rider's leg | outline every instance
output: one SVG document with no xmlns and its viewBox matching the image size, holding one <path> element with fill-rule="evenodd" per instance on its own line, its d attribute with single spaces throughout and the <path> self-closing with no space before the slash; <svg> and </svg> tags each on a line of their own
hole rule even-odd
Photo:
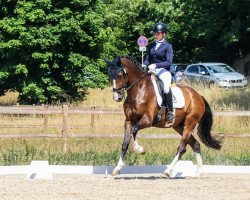
<svg viewBox="0 0 250 200">
<path fill-rule="evenodd" d="M 165 100 L 167 104 L 168 108 L 168 113 L 166 114 L 166 118 L 168 122 L 173 123 L 174 119 L 173 106 L 173 101 L 172 92 L 170 88 L 168 93 L 165 93 L 165 96 L 166 100 Z"/>
<path fill-rule="evenodd" d="M 164 93 L 168 93 L 169 91 L 170 86 L 171 82 L 171 79 L 172 77 L 170 72 L 163 68 L 161 68 L 156 71 L 156 75 L 158 75 L 158 76 L 162 81 L 164 85 Z"/>
<path fill-rule="evenodd" d="M 163 68 L 159 70 L 158 69 L 157 74 L 162 81 L 164 85 L 164 97 L 165 95 L 163 102 L 163 106 L 168 107 L 168 111 L 166 115 L 166 118 L 168 122 L 172 123 L 174 121 L 173 106 L 172 93 L 170 89 L 171 79 L 172 77 L 170 72 Z"/>
</svg>

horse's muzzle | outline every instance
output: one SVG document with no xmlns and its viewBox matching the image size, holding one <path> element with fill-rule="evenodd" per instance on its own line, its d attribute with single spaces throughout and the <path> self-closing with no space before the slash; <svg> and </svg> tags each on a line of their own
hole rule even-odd
<svg viewBox="0 0 250 200">
<path fill-rule="evenodd" d="M 124 89 L 121 89 L 123 90 L 115 91 L 113 89 L 113 100 L 117 102 L 121 102 L 124 96 Z"/>
</svg>

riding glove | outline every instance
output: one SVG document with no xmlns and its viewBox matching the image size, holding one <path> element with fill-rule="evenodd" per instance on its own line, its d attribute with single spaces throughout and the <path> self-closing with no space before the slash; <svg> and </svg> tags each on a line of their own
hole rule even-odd
<svg viewBox="0 0 250 200">
<path fill-rule="evenodd" d="M 150 64 L 148 67 L 149 70 L 154 70 L 156 68 L 156 64 Z"/>
</svg>

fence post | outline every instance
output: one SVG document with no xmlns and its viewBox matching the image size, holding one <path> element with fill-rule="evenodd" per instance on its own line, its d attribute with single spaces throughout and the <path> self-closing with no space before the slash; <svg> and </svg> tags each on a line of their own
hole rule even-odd
<svg viewBox="0 0 250 200">
<path fill-rule="evenodd" d="M 67 152 L 67 139 L 68 123 L 68 105 L 63 105 L 62 113 L 63 115 L 62 134 L 63 143 L 62 144 L 62 150 L 63 154 L 66 154 Z"/>
<path fill-rule="evenodd" d="M 43 114 L 44 121 L 43 126 L 43 132 L 46 132 L 48 127 L 48 113 L 44 113 L 46 114 Z M 43 105 L 44 109 L 44 111 L 48 111 L 48 107 L 50 106 L 47 105 Z"/>
<path fill-rule="evenodd" d="M 36 116 L 36 105 L 34 104 L 32 104 L 33 110 L 33 118 L 37 117 Z"/>
<path fill-rule="evenodd" d="M 95 114 L 93 113 L 91 113 L 91 118 L 90 127 L 91 133 L 94 133 L 95 132 L 94 128 L 95 124 Z"/>
</svg>

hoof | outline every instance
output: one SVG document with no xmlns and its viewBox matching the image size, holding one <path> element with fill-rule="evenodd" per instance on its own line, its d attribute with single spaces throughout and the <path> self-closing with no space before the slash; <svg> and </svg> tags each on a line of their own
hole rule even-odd
<svg viewBox="0 0 250 200">
<path fill-rule="evenodd" d="M 111 175 L 113 176 L 120 175 L 120 170 L 113 170 Z"/>
<path fill-rule="evenodd" d="M 161 178 L 170 179 L 171 177 L 172 176 L 168 173 L 164 173 L 166 172 L 162 173 Z"/>
<path fill-rule="evenodd" d="M 143 147 L 139 147 L 141 148 L 134 148 L 133 151 L 141 155 L 147 154 L 146 153 L 146 149 Z"/>
<path fill-rule="evenodd" d="M 197 174 L 193 177 L 197 178 L 201 178 L 202 177 L 202 173 L 195 173 Z"/>
<path fill-rule="evenodd" d="M 140 154 L 143 155 L 147 154 L 146 153 L 146 150 L 143 146 L 140 150 Z"/>
</svg>

